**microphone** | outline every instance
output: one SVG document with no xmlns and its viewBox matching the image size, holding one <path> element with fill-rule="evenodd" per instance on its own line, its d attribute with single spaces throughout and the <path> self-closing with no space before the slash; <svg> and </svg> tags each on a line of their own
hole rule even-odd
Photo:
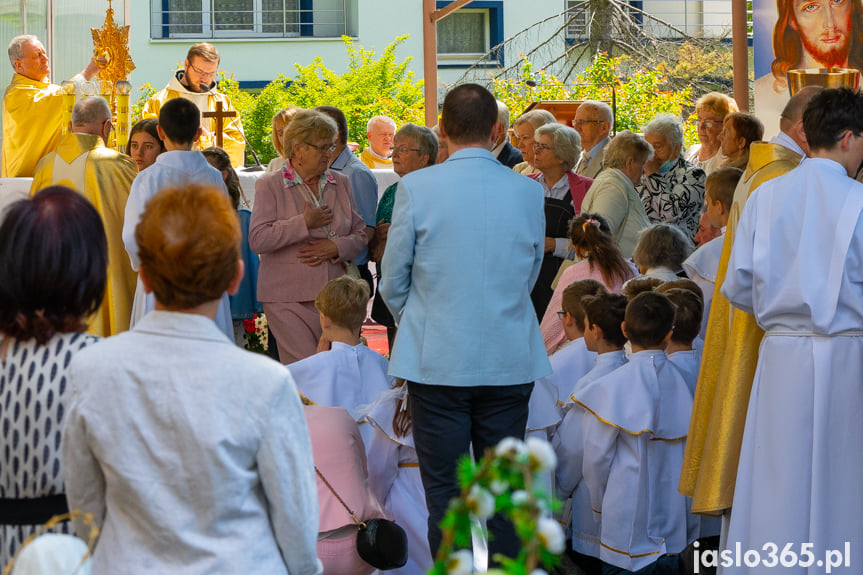
<svg viewBox="0 0 863 575">
<path fill-rule="evenodd" d="M 204 93 L 208 92 L 210 91 L 210 87 L 207 84 L 201 83 L 200 82 L 199 87 L 200 91 Z"/>
</svg>

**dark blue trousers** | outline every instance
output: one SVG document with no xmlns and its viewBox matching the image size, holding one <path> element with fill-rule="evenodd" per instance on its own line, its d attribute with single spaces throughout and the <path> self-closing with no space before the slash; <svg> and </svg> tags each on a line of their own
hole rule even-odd
<svg viewBox="0 0 863 575">
<path fill-rule="evenodd" d="M 468 452 L 472 443 L 475 458 L 482 457 L 488 448 L 492 448 L 504 437 L 524 438 L 528 412 L 528 403 L 533 386 L 533 382 L 517 385 L 460 387 L 433 385 L 408 382 L 414 438 L 429 514 L 429 541 L 432 557 L 436 557 L 442 536 L 439 526 L 451 499 L 460 495 L 456 474 L 458 460 Z M 496 552 L 515 558 L 521 545 L 510 522 L 496 515 L 488 521 L 490 559 Z"/>
</svg>

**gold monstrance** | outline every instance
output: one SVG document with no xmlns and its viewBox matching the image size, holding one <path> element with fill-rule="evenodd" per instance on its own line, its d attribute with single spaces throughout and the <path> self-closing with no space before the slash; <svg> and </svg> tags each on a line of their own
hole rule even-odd
<svg viewBox="0 0 863 575">
<path fill-rule="evenodd" d="M 128 141 L 129 127 L 129 104 L 131 85 L 128 81 L 129 74 L 136 68 L 129 54 L 129 25 L 119 28 L 114 21 L 114 12 L 111 6 L 112 0 L 108 0 L 109 5 L 102 29 L 91 28 L 94 47 L 94 58 L 101 69 L 99 73 L 102 94 L 109 102 L 117 131 L 112 142 L 106 144 L 110 147 L 124 149 Z"/>
</svg>

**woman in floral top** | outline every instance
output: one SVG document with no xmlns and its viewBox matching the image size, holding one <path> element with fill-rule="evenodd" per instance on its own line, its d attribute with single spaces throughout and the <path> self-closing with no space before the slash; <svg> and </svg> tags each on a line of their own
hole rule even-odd
<svg viewBox="0 0 863 575">
<path fill-rule="evenodd" d="M 650 143 L 654 150 L 654 157 L 645 164 L 645 174 L 637 188 L 647 216 L 651 224 L 664 223 L 676 226 L 692 241 L 698 232 L 699 222 L 705 203 L 705 171 L 682 157 L 683 141 L 683 128 L 679 121 L 671 114 L 662 114 L 643 127 L 644 138 Z"/>
</svg>

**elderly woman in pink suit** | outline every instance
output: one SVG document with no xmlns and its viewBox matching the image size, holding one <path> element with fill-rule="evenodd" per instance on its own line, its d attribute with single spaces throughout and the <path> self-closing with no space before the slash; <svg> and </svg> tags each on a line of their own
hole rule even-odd
<svg viewBox="0 0 863 575">
<path fill-rule="evenodd" d="M 317 554 L 324 567 L 323 575 L 369 575 L 376 569 L 361 559 L 356 548 L 358 527 L 348 511 L 335 495 L 333 490 L 362 522 L 376 518 L 391 518 L 368 484 L 367 460 L 364 446 L 358 426 L 348 412 L 343 408 L 304 405 L 304 411 L 311 441 L 314 462 L 319 474 L 317 480 L 319 511 L 319 530 L 317 546 Z"/>
<path fill-rule="evenodd" d="M 358 214 L 348 178 L 339 173 L 328 170 L 338 126 L 327 116 L 316 111 L 304 110 L 297 114 L 283 132 L 282 139 L 286 160 L 286 168 L 264 175 L 256 184 L 256 194 L 250 224 L 249 241 L 251 249 L 261 256 L 258 284 L 258 296 L 278 344 L 279 356 L 282 363 L 289 364 L 314 354 L 321 334 L 319 315 L 313 304 L 317 293 L 329 281 L 346 273 L 346 264 L 361 251 L 367 242 L 362 217 Z"/>
</svg>

